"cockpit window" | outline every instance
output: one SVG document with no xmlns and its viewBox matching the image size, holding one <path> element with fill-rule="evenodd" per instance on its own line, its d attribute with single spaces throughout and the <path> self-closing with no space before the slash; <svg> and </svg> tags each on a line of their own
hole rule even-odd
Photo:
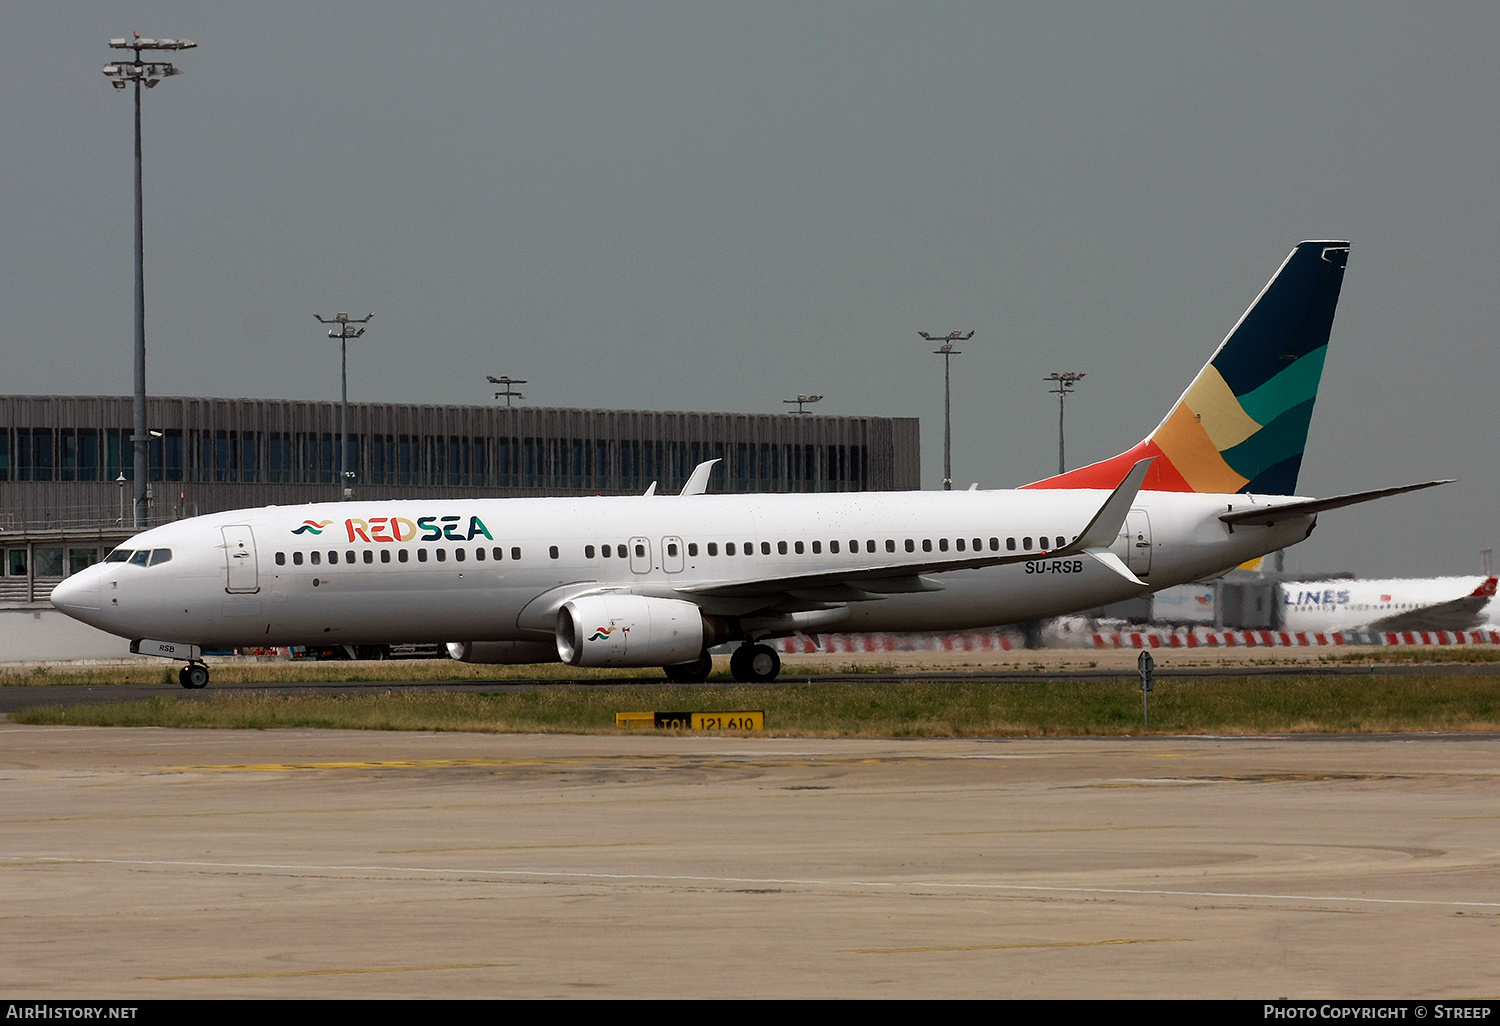
<svg viewBox="0 0 1500 1026">
<path fill-rule="evenodd" d="M 103 562 L 110 563 L 126 562 L 132 556 L 133 550 L 121 549 L 117 548 L 110 553 Z"/>
<path fill-rule="evenodd" d="M 135 552 L 128 561 L 131 565 L 142 566 L 147 566 L 150 554 L 150 550 L 143 549 Z"/>
<path fill-rule="evenodd" d="M 172 560 L 172 550 L 168 549 L 156 549 L 151 552 L 150 565 L 155 566 Z"/>
</svg>

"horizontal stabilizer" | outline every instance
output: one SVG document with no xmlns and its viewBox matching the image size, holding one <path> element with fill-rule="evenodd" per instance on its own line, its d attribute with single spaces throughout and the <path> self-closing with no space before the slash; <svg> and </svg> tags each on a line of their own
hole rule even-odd
<svg viewBox="0 0 1500 1026">
<path fill-rule="evenodd" d="M 1245 524 L 1268 526 L 1290 518 L 1307 516 L 1321 512 L 1450 483 L 1453 479 L 1441 479 L 1427 482 L 1349 494 L 1326 498 L 1235 510 L 1220 514 L 1219 519 L 1232 526 Z"/>
</svg>

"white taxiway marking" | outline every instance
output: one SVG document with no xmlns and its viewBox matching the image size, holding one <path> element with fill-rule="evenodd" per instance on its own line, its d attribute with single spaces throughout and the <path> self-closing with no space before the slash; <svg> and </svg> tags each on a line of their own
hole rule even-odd
<svg viewBox="0 0 1500 1026">
<path fill-rule="evenodd" d="M 1453 907 L 1500 908 L 1500 901 L 1466 901 L 1251 892 L 1222 892 L 1187 890 L 944 882 L 916 880 L 890 881 L 840 880 L 805 878 L 753 878 L 683 874 L 612 873 L 558 870 L 451 867 L 446 868 L 347 864 L 291 864 L 216 862 L 207 861 L 5 856 L 0 861 L 11 863 L 44 863 L 214 869 L 235 871 L 330 872 L 371 872 L 443 875 L 633 881 L 834 887 L 915 888 L 1182 897 L 1224 899 Z"/>
</svg>

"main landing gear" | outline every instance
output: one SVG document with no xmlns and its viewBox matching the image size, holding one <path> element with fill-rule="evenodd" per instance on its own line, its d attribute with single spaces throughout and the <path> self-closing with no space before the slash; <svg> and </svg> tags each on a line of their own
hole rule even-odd
<svg viewBox="0 0 1500 1026">
<path fill-rule="evenodd" d="M 685 663 L 668 666 L 663 668 L 668 680 L 678 683 L 704 683 L 712 670 L 712 658 L 706 648 L 696 660 Z"/>
<path fill-rule="evenodd" d="M 778 653 L 769 645 L 744 643 L 732 653 L 730 661 L 731 676 L 739 683 L 765 683 L 775 680 L 780 670 L 780 659 Z M 663 667 L 668 680 L 678 683 L 701 683 L 706 681 L 712 669 L 712 658 L 706 649 L 695 661 Z"/>
<path fill-rule="evenodd" d="M 189 663 L 179 671 L 179 684 L 185 689 L 197 690 L 205 688 L 209 682 L 210 676 L 208 667 L 201 663 Z"/>
<path fill-rule="evenodd" d="M 779 656 L 773 648 L 764 644 L 743 644 L 732 653 L 730 664 L 731 674 L 738 683 L 764 683 L 772 681 L 778 676 L 780 668 Z"/>
</svg>

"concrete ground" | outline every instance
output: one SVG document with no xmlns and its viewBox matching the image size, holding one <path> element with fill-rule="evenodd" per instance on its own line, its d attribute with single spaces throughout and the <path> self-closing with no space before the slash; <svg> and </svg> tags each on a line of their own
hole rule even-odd
<svg viewBox="0 0 1500 1026">
<path fill-rule="evenodd" d="M 0 990 L 15 997 L 999 997 L 1452 998 L 1496 995 L 1500 984 L 1500 738 L 1475 736 L 886 741 L 69 728 L 0 724 Z"/>
</svg>

